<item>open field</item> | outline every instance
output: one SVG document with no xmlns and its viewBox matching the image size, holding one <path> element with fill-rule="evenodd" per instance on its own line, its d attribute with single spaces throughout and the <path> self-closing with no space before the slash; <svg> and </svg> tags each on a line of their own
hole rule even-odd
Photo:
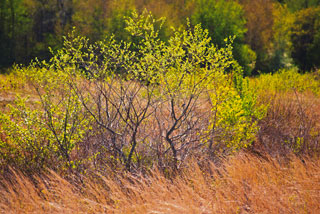
<svg viewBox="0 0 320 214">
<path fill-rule="evenodd" d="M 320 213 L 320 177 L 319 142 L 319 117 L 320 101 L 317 95 L 308 89 L 299 91 L 290 89 L 282 90 L 269 88 L 269 91 L 260 90 L 259 102 L 269 103 L 267 116 L 259 122 L 260 129 L 253 145 L 249 148 L 227 157 L 220 158 L 218 162 L 205 158 L 189 159 L 178 172 L 170 173 L 160 170 L 156 167 L 143 172 L 128 173 L 106 168 L 95 171 L 91 169 L 86 175 L 74 171 L 73 175 L 60 174 L 51 170 L 45 170 L 31 175 L 12 168 L 4 168 L 0 177 L 0 212 L 5 213 L 152 213 Z M 22 93 L 32 95 L 32 90 L 18 83 L 16 87 L 1 88 L 1 110 L 6 111 L 4 106 L 8 103 L 14 104 L 15 94 Z M 293 141 L 299 137 L 304 139 L 301 145 Z M 3 82 L 15 78 L 0 76 Z M 264 79 L 251 79 L 256 84 Z M 37 101 L 37 96 L 33 95 L 34 99 L 31 103 Z"/>
<path fill-rule="evenodd" d="M 255 213 L 319 213 L 320 196 L 320 97 L 319 69 L 303 75 L 294 67 L 280 70 L 274 74 L 265 74 L 255 77 L 245 77 L 243 69 L 233 57 L 232 41 L 222 49 L 211 43 L 207 32 L 199 25 L 175 32 L 167 43 L 158 39 L 159 31 L 154 29 L 157 22 L 150 15 L 133 13 L 133 18 L 127 18 L 127 30 L 138 38 L 135 45 L 129 41 L 117 41 L 113 38 L 92 44 L 84 37 L 70 35 L 64 39 L 64 47 L 56 52 L 49 61 L 33 61 L 27 66 L 15 66 L 9 74 L 0 76 L 0 212 L 7 213 Z"/>
<path fill-rule="evenodd" d="M 66 0 L 50 1 L 28 0 L 0 0 L 0 209 L 0 213 L 137 213 L 141 214 L 192 213 L 235 213 L 239 214 L 268 213 L 320 213 L 320 0 L 181 0 L 177 1 L 159 0 Z"/>
</svg>

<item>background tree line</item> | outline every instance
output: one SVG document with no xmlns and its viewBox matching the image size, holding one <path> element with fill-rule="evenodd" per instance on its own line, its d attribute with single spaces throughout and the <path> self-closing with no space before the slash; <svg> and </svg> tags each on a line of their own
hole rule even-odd
<svg viewBox="0 0 320 214">
<path fill-rule="evenodd" d="M 4 68 L 16 63 L 28 63 L 32 58 L 48 59 L 50 56 L 49 45 L 53 50 L 61 47 L 63 41 L 62 36 L 67 34 L 75 26 L 78 33 L 88 37 L 93 42 L 103 39 L 107 35 L 114 34 L 117 40 L 126 40 L 131 37 L 124 30 L 125 22 L 123 16 L 129 16 L 133 10 L 141 11 L 145 8 L 150 11 L 157 17 L 166 17 L 167 21 L 159 35 L 165 42 L 170 36 L 170 27 L 181 28 L 186 22 L 186 18 L 190 19 L 192 26 L 201 23 L 203 27 L 208 29 L 213 42 L 220 47 L 226 46 L 225 38 L 235 35 L 233 53 L 235 57 L 247 74 L 255 74 L 259 72 L 272 72 L 283 67 L 298 66 L 303 72 L 320 66 L 320 0 L 188 0 L 45 0 L 0 0 L 0 67 Z"/>
</svg>

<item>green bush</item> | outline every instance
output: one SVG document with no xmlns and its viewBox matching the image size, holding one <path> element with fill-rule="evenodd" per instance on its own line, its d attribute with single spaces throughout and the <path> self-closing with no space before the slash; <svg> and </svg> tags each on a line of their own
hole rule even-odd
<svg viewBox="0 0 320 214">
<path fill-rule="evenodd" d="M 41 166 L 49 166 L 48 162 L 55 161 L 62 167 L 75 167 L 83 160 L 91 161 L 98 167 L 108 164 L 118 168 L 137 169 L 157 164 L 161 167 L 171 166 L 176 169 L 189 157 L 196 154 L 202 155 L 225 151 L 225 154 L 250 146 L 258 129 L 257 121 L 263 117 L 265 109 L 257 106 L 256 97 L 243 77 L 242 69 L 234 59 L 232 53 L 232 39 L 226 39 L 227 45 L 223 48 L 219 48 L 210 42 L 209 32 L 198 25 L 191 27 L 188 22 L 186 30 L 175 30 L 167 43 L 158 38 L 164 19 L 155 20 L 151 13 L 145 12 L 140 15 L 134 13 L 126 21 L 127 25 L 126 30 L 131 34 L 133 42 L 117 41 L 112 37 L 90 45 L 88 39 L 72 34 L 65 38 L 64 47 L 58 51 L 49 62 L 33 62 L 29 67 L 18 69 L 24 75 L 38 96 L 39 102 L 33 111 L 22 102 L 23 110 L 27 115 L 23 118 L 17 114 L 12 113 L 12 117 L 2 113 L 2 128 L 5 132 L 5 139 L 2 143 L 1 155 L 7 157 L 7 162 L 18 163 L 22 166 L 43 157 L 45 161 Z M 24 159 L 26 162 L 20 164 L 20 157 L 26 156 L 33 147 L 38 148 L 34 158 Z M 81 147 L 85 134 L 91 132 L 90 144 Z M 21 112 L 21 105 L 15 105 L 10 112 Z M 81 153 L 87 154 L 83 159 L 75 158 Z M 36 133 L 34 139 L 30 133 Z M 18 148 L 17 152 L 10 148 Z M 209 106 L 204 110 L 203 105 Z"/>
<path fill-rule="evenodd" d="M 291 91 L 304 92 L 308 91 L 314 93 L 315 95 L 319 95 L 319 91 L 320 83 L 317 76 L 317 73 L 300 74 L 297 69 L 293 68 L 291 69 L 282 69 L 274 74 L 263 74 L 256 78 L 252 78 L 250 81 L 251 83 L 251 87 L 256 89 L 258 92 L 258 94 L 264 93 L 266 92 L 275 94 L 281 92 L 287 92 Z"/>
<path fill-rule="evenodd" d="M 8 106 L 9 110 L 8 112 L 0 114 L 1 122 L 1 129 L 4 133 L 4 140 L 1 140 L 1 156 L 5 163 L 17 166 L 24 170 L 39 169 L 45 167 L 60 169 L 71 168 L 76 167 L 78 162 L 71 157 L 71 153 L 76 149 L 77 143 L 81 142 L 85 133 L 90 129 L 89 120 L 78 98 L 72 89 L 68 85 L 70 81 L 67 73 L 46 67 L 41 69 L 36 66 L 42 63 L 32 63 L 28 68 L 16 68 L 19 73 L 25 77 L 27 82 L 33 90 L 33 93 L 37 95 L 36 101 L 31 101 L 27 98 L 23 99 L 18 97 L 14 104 Z"/>
</svg>

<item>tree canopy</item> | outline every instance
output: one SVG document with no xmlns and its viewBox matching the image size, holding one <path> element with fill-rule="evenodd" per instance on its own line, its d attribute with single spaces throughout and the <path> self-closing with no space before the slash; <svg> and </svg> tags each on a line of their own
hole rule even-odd
<svg viewBox="0 0 320 214">
<path fill-rule="evenodd" d="M 157 17 L 166 17 L 166 23 L 159 34 L 165 42 L 171 35 L 170 28 L 185 28 L 186 20 L 190 19 L 192 26 L 199 24 L 208 29 L 212 42 L 220 47 L 224 47 L 226 38 L 234 37 L 233 46 L 233 54 L 235 58 L 242 67 L 247 75 L 251 73 L 272 72 L 280 68 L 297 66 L 303 70 L 308 70 L 318 66 L 318 28 L 319 0 L 224 0 L 180 0 L 176 1 L 166 0 L 61 0 L 50 1 L 42 0 L 0 0 L 0 67 L 7 67 L 15 63 L 27 63 L 36 56 L 40 59 L 49 59 L 51 55 L 48 46 L 57 51 L 63 44 L 63 36 L 68 34 L 75 26 L 79 35 L 87 36 L 92 42 L 101 40 L 108 35 L 114 35 L 117 40 L 129 40 L 129 34 L 124 30 L 125 24 L 124 17 L 129 17 L 132 11 L 140 13 L 145 9 L 149 10 Z M 306 42 L 304 37 L 309 37 Z M 308 65 L 301 62 L 305 61 Z"/>
</svg>

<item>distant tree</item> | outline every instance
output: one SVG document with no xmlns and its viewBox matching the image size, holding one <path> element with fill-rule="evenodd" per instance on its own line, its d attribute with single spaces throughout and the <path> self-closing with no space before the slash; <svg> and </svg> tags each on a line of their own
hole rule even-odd
<svg viewBox="0 0 320 214">
<path fill-rule="evenodd" d="M 270 63 L 270 57 L 269 53 L 270 47 L 273 37 L 273 31 L 272 29 L 274 21 L 273 18 L 273 0 L 253 0 L 255 1 L 247 0 L 240 0 L 240 2 L 243 6 L 245 11 L 245 16 L 247 20 L 246 26 L 248 30 L 246 33 L 246 37 L 245 40 L 256 53 L 257 57 L 255 71 L 270 71 L 269 65 Z"/>
<path fill-rule="evenodd" d="M 133 1 L 127 0 L 74 0 L 74 14 L 72 20 L 74 25 L 81 34 L 88 37 L 93 41 L 102 40 L 106 35 L 110 34 L 114 34 L 116 38 L 121 39 L 125 39 L 128 35 L 124 30 L 125 25 L 124 16 L 130 15 L 132 11 L 135 7 Z"/>
<path fill-rule="evenodd" d="M 292 56 L 294 60 L 297 64 L 302 70 L 309 70 L 315 67 L 320 67 L 320 6 L 318 7 L 313 7 L 301 10 L 296 13 L 296 18 L 292 30 L 291 38 L 293 46 Z"/>
<path fill-rule="evenodd" d="M 320 5 L 320 0 L 283 0 L 283 2 L 287 5 L 290 10 L 294 12 L 299 10 L 311 7 L 315 7 Z"/>
<path fill-rule="evenodd" d="M 110 2 L 109 11 L 109 15 L 107 19 L 107 24 L 106 29 L 109 34 L 114 34 L 117 39 L 122 40 L 128 39 L 129 34 L 128 32 L 124 30 L 126 26 L 125 19 L 125 17 L 131 16 L 132 12 L 134 11 L 136 7 L 135 6 L 134 1 L 128 0 L 114 0 Z"/>
<path fill-rule="evenodd" d="M 56 49 L 61 45 L 62 36 L 71 28 L 71 20 L 73 13 L 73 5 L 71 0 L 57 0 L 53 1 L 33 0 L 0 0 L 0 67 L 10 66 L 13 62 L 20 63 L 26 63 L 32 58 L 36 57 L 44 59 L 49 58 L 50 54 L 48 47 L 50 46 Z"/>
<path fill-rule="evenodd" d="M 272 27 L 273 35 L 272 41 L 269 49 L 270 55 L 270 70 L 276 71 L 282 68 L 287 68 L 293 66 L 293 61 L 291 57 L 292 46 L 291 37 L 291 29 L 293 25 L 295 18 L 294 14 L 288 9 L 286 4 L 274 3 L 273 12 L 273 18 L 274 22 Z"/>
<path fill-rule="evenodd" d="M 23 34 L 25 33 L 26 29 L 29 25 L 28 14 L 27 16 L 28 11 L 26 9 L 23 4 L 23 0 L 0 0 L 0 67 L 9 65 L 15 61 L 18 56 L 25 52 L 24 51 L 20 52 L 17 49 L 24 43 L 21 43 L 21 39 L 23 39 Z"/>
<path fill-rule="evenodd" d="M 233 53 L 236 59 L 245 69 L 247 73 L 250 73 L 255 60 L 255 54 L 244 42 L 245 34 L 247 30 L 245 26 L 246 25 L 246 21 L 243 8 L 240 4 L 235 1 L 219 0 L 196 0 L 196 8 L 192 16 L 192 23 L 194 24 L 201 23 L 203 27 L 208 29 L 213 42 L 222 48 L 225 44 L 225 38 L 228 38 L 230 36 L 235 36 Z"/>
</svg>

